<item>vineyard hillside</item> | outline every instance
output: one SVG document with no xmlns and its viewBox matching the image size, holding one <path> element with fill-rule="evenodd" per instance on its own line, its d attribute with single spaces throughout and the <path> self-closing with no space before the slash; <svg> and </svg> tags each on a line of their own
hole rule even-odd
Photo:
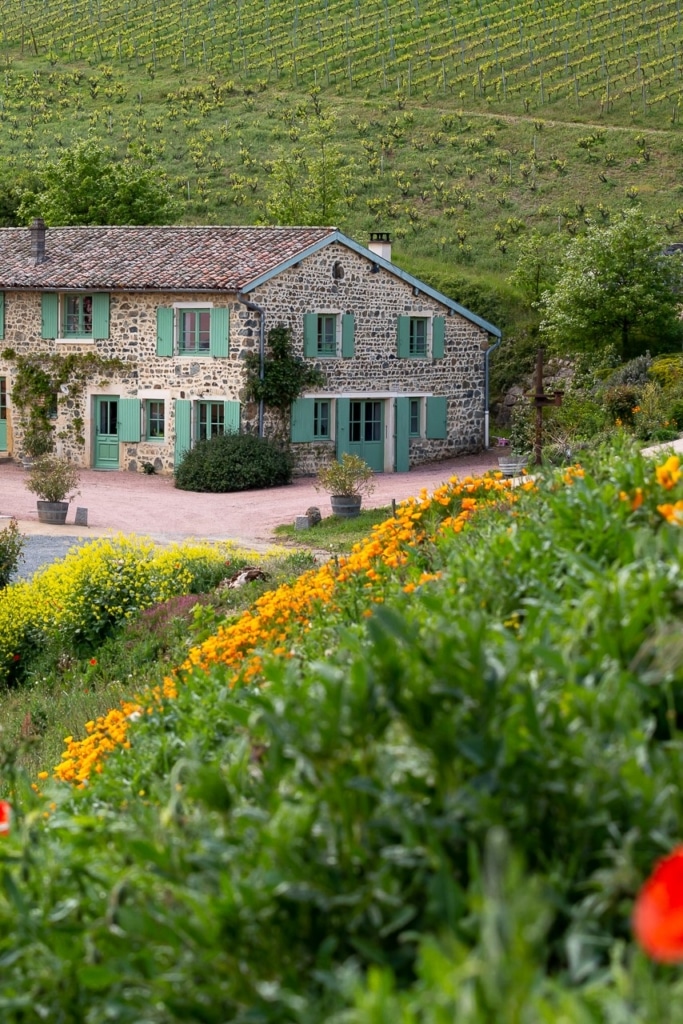
<svg viewBox="0 0 683 1024">
<path fill-rule="evenodd" d="M 282 219 L 282 187 L 295 193 L 313 160 L 319 173 L 343 184 L 341 200 L 328 208 L 338 226 L 364 242 L 370 230 L 390 230 L 397 261 L 425 276 L 442 264 L 458 264 L 463 279 L 484 274 L 505 277 L 513 267 L 518 239 L 533 227 L 566 239 L 636 203 L 655 216 L 672 242 L 683 236 L 682 140 L 679 120 L 683 93 L 681 0 L 599 0 L 565 3 L 554 0 L 365 0 L 229 0 L 225 3 L 145 0 L 7 0 L 3 7 L 0 46 L 0 187 L 20 190 L 78 140 L 90 138 L 130 163 L 161 169 L 178 199 L 178 218 L 189 223 L 243 223 Z"/>
</svg>

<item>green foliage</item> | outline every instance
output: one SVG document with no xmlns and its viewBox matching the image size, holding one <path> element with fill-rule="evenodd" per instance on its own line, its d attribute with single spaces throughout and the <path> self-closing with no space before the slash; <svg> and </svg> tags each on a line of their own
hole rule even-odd
<svg viewBox="0 0 683 1024">
<path fill-rule="evenodd" d="M 292 128 L 299 143 L 291 152 L 283 153 L 272 162 L 266 193 L 266 215 L 271 223 L 290 225 L 333 225 L 346 218 L 348 209 L 355 198 L 352 191 L 356 170 L 354 164 L 348 162 L 334 141 L 336 122 L 334 114 L 324 113 L 319 100 L 320 90 L 316 88 L 311 94 L 312 107 L 300 109 L 300 129 Z"/>
<path fill-rule="evenodd" d="M 29 470 L 26 487 L 40 499 L 49 502 L 57 502 L 70 501 L 75 497 L 80 475 L 80 470 L 78 466 L 66 459 L 53 455 L 44 455 L 35 462 Z"/>
<path fill-rule="evenodd" d="M 537 306 L 544 292 L 552 290 L 559 277 L 566 241 L 562 236 L 542 234 L 538 231 L 533 231 L 520 239 L 517 249 L 517 260 L 510 281 L 532 306 Z"/>
<path fill-rule="evenodd" d="M 23 557 L 23 550 L 26 538 L 20 531 L 16 518 L 11 518 L 7 524 L 0 531 L 0 590 L 8 585 L 12 576 L 16 572 L 19 562 Z"/>
<path fill-rule="evenodd" d="M 324 466 L 318 471 L 316 488 L 321 489 L 332 495 L 344 496 L 365 495 L 372 493 L 374 486 L 374 473 L 371 468 L 360 456 L 344 452 L 339 460 L 331 462 Z"/>
<path fill-rule="evenodd" d="M 263 362 L 263 373 L 261 377 L 261 365 L 259 353 L 248 353 L 245 360 L 246 373 L 245 382 L 245 396 L 247 400 L 263 401 L 266 406 L 277 410 L 283 417 L 288 414 L 292 403 L 307 389 L 322 385 L 325 381 L 324 374 L 316 367 L 293 355 L 290 329 L 281 324 L 269 330 L 267 338 L 268 345 Z"/>
<path fill-rule="evenodd" d="M 291 482 L 292 460 L 288 449 L 277 441 L 246 434 L 227 433 L 197 442 L 183 457 L 175 472 L 175 485 L 178 489 L 220 493 L 278 486 Z"/>
<path fill-rule="evenodd" d="M 42 216 L 48 226 L 64 225 L 163 224 L 176 220 L 179 210 L 162 176 L 156 168 L 140 166 L 132 162 L 117 163 L 114 151 L 93 138 L 78 141 L 55 160 L 46 164 L 41 171 L 40 182 L 35 191 L 24 193 L 17 217 L 24 223 L 28 223 L 36 216 Z"/>
<path fill-rule="evenodd" d="M 624 424 L 633 424 L 634 409 L 638 406 L 640 391 L 636 386 L 624 383 L 616 385 L 607 389 L 604 394 L 603 401 L 605 408 L 611 417 L 613 421 L 619 420 Z"/>
<path fill-rule="evenodd" d="M 175 701 L 138 722 L 131 748 L 112 758 L 84 791 L 48 785 L 46 797 L 56 805 L 43 823 L 43 802 L 14 780 L 18 820 L 6 844 L 5 883 L 0 893 L 0 992 L 9 1019 L 34 1024 L 47 1014 L 103 1020 L 113 1005 L 120 1020 L 169 1022 L 259 1018 L 266 1024 L 328 1020 L 486 1023 L 565 1019 L 572 1023 L 681 1024 L 676 975 L 650 969 L 628 940 L 632 899 L 656 855 L 678 842 L 683 826 L 679 789 L 683 700 L 678 622 L 683 561 L 678 530 L 658 516 L 656 487 L 635 511 L 620 495 L 651 485 L 652 471 L 624 451 L 564 483 L 556 477 L 512 506 L 484 513 L 464 535 L 442 530 L 409 553 L 411 563 L 442 575 L 407 595 L 400 571 L 386 575 L 383 604 L 368 607 L 364 572 L 311 617 L 294 657 L 263 656 L 262 685 L 228 690 L 224 667 L 186 674 Z"/>
<path fill-rule="evenodd" d="M 679 347 L 683 334 L 679 313 L 680 294 L 683 283 L 683 266 L 679 257 L 664 255 L 661 231 L 637 209 L 631 209 L 607 227 L 590 227 L 585 236 L 577 237 L 569 246 L 554 291 L 543 293 L 541 333 L 561 351 L 584 350 L 612 345 L 623 359 L 631 359 L 647 350 L 657 352 Z"/>
<path fill-rule="evenodd" d="M 23 449 L 25 454 L 31 457 L 40 457 L 54 450 L 54 425 L 52 417 L 57 411 L 59 402 L 67 394 L 70 400 L 76 403 L 81 396 L 86 383 L 96 373 L 105 375 L 114 370 L 122 369 L 124 364 L 119 358 L 105 358 L 95 352 L 85 353 L 70 353 L 66 356 L 44 353 L 21 355 L 11 348 L 4 348 L 2 357 L 15 362 L 14 382 L 12 389 L 12 400 L 19 413 L 24 430 Z M 84 445 L 85 439 L 81 433 L 76 433 L 75 441 Z M 82 421 L 78 420 L 73 422 L 76 429 L 82 426 Z"/>
<path fill-rule="evenodd" d="M 377 509 L 361 510 L 355 518 L 344 518 L 332 515 L 324 517 L 318 524 L 307 530 L 297 530 L 293 524 L 284 524 L 276 527 L 274 532 L 277 536 L 301 547 L 338 553 L 350 553 L 353 545 L 359 542 L 371 531 L 372 527 L 385 521 L 391 513 L 391 508 L 386 507 Z"/>
</svg>

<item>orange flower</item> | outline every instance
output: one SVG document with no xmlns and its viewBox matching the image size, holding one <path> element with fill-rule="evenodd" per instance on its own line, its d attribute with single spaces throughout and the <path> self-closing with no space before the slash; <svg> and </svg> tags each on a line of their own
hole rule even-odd
<svg viewBox="0 0 683 1024">
<path fill-rule="evenodd" d="M 6 800 L 0 800 L 0 836 L 8 834 L 10 830 L 11 806 Z"/>
<path fill-rule="evenodd" d="M 635 938 L 649 956 L 661 962 L 674 962 L 683 960 L 683 846 L 679 846 L 669 855 L 658 862 L 652 874 L 641 889 L 635 903 L 632 921 Z"/>
<path fill-rule="evenodd" d="M 662 466 L 659 466 L 655 469 L 657 480 L 661 486 L 668 490 L 672 489 L 681 477 L 680 464 L 680 459 L 676 456 L 670 456 Z"/>
</svg>

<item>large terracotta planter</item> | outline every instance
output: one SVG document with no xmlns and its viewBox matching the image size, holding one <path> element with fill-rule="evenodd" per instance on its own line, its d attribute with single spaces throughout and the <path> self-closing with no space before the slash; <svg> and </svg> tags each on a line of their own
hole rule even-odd
<svg viewBox="0 0 683 1024">
<path fill-rule="evenodd" d="M 65 524 L 69 506 L 69 502 L 52 502 L 37 500 L 38 520 L 43 523 L 61 525 Z"/>
<path fill-rule="evenodd" d="M 333 515 L 343 518 L 354 518 L 358 516 L 361 509 L 362 495 L 331 495 L 330 500 Z"/>
</svg>

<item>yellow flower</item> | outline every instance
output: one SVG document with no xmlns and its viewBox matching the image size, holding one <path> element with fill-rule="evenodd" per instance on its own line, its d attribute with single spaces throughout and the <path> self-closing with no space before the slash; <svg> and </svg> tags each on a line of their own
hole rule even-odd
<svg viewBox="0 0 683 1024">
<path fill-rule="evenodd" d="M 671 490 L 681 477 L 680 464 L 680 460 L 676 455 L 671 455 L 662 466 L 657 466 L 655 472 L 658 483 L 667 490 Z"/>
</svg>

